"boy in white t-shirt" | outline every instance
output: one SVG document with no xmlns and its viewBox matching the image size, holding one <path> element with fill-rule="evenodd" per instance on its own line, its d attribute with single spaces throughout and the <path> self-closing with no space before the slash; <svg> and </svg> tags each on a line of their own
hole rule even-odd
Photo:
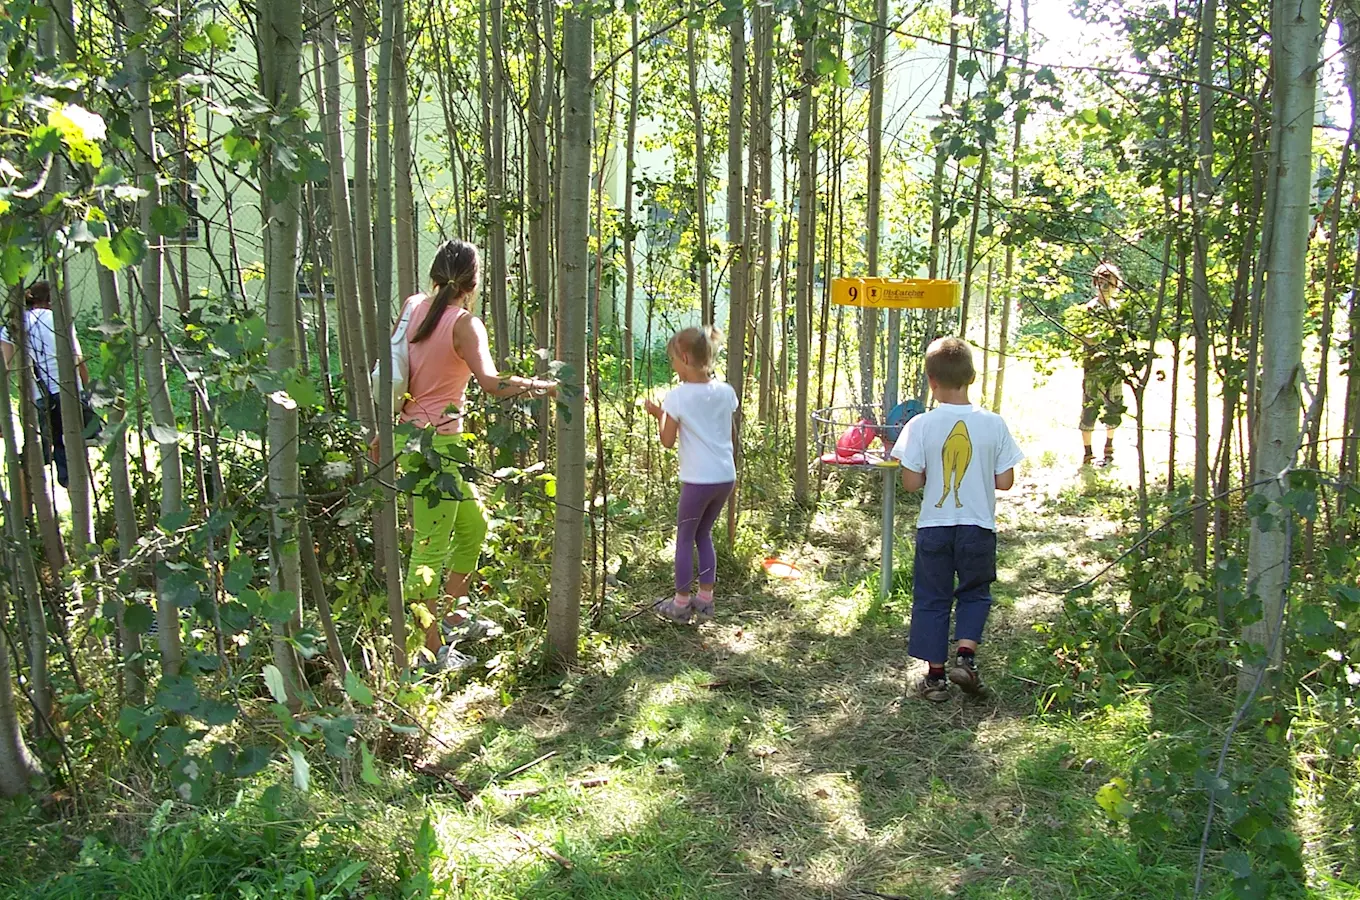
<svg viewBox="0 0 1360 900">
<path fill-rule="evenodd" d="M 902 482 L 907 491 L 925 490 L 918 521 L 913 579 L 913 600 L 908 653 L 928 663 L 928 670 L 915 689 L 919 696 L 934 703 L 948 700 L 950 681 L 970 695 L 985 692 L 976 664 L 976 652 L 992 604 L 990 588 L 996 577 L 995 490 L 1008 490 L 1014 485 L 1014 467 L 1024 458 L 1002 418 L 969 402 L 968 389 L 976 375 L 969 344 L 955 337 L 934 340 L 926 352 L 925 371 L 937 408 L 910 420 L 891 452 L 902 464 Z M 947 669 L 951 609 L 955 615 L 956 656 L 954 665 Z"/>
</svg>

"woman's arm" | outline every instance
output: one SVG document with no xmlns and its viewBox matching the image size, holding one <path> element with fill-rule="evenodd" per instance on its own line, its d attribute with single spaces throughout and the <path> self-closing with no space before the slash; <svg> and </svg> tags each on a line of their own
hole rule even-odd
<svg viewBox="0 0 1360 900">
<path fill-rule="evenodd" d="M 464 316 L 456 323 L 453 333 L 453 344 L 455 352 L 466 362 L 483 391 L 497 398 L 506 399 L 527 395 L 532 397 L 543 396 L 556 396 L 557 384 L 554 380 L 526 378 L 520 376 L 500 374 L 490 351 L 487 331 L 481 320 L 473 314 Z"/>
</svg>

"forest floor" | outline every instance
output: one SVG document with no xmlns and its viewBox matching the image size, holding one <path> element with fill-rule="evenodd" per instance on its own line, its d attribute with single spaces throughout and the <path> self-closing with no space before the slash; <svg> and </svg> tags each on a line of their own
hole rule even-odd
<svg viewBox="0 0 1360 900">
<path fill-rule="evenodd" d="M 464 897 L 1172 897 L 1185 888 L 1184 858 L 1140 860 L 1106 821 L 1092 795 L 1156 729 L 1170 727 L 1154 702 L 1132 704 L 1095 722 L 1036 715 L 1037 686 L 1019 674 L 1042 642 L 1032 627 L 1055 616 L 1059 591 L 1093 574 L 1118 547 L 1118 527 L 1081 488 L 1040 496 L 1032 477 L 1003 508 L 997 601 L 981 659 L 995 697 L 933 705 L 910 697 L 909 682 L 920 673 L 905 653 L 906 598 L 900 593 L 884 603 L 869 588 L 879 549 L 857 499 L 827 503 L 780 554 L 802 571 L 798 579 L 759 579 L 742 595 L 724 597 L 718 621 L 695 629 L 662 623 L 649 613 L 613 626 L 596 665 L 553 688 L 522 696 L 506 709 L 491 691 L 464 693 L 442 717 L 443 766 L 481 790 L 475 810 L 452 797 L 430 797 L 430 817 Z M 495 777 L 549 753 L 550 757 L 514 779 Z"/>
<path fill-rule="evenodd" d="M 505 691 L 495 684 L 451 682 L 442 698 L 416 775 L 406 764 L 385 771 L 379 785 L 315 779 L 310 795 L 288 795 L 286 824 L 241 805 L 202 818 L 208 831 L 146 847 L 119 865 L 144 898 L 183 897 L 193 866 L 226 872 L 224 892 L 193 895 L 237 897 L 238 854 L 287 878 L 289 860 L 319 847 L 330 868 L 318 897 L 348 896 L 341 883 L 403 883 L 402 896 L 485 898 L 1018 898 L 1153 898 L 1190 896 L 1201 824 L 1187 821 L 1183 839 L 1141 851 L 1094 797 L 1161 735 L 1185 734 L 1208 747 L 1231 712 L 1232 693 L 1180 681 L 1136 689 L 1118 706 L 1077 715 L 1044 709 L 1045 626 L 1061 615 L 1063 591 L 1101 572 L 1131 541 L 1136 471 L 1131 428 L 1120 432 L 1119 465 L 1109 470 L 1079 469 L 1080 439 L 1073 426 L 1080 374 L 1061 362 L 1051 378 L 1013 372 L 1007 418 L 1029 458 L 1013 491 L 1000 498 L 999 582 L 980 664 L 994 696 L 930 704 L 910 696 L 921 665 L 906 657 L 913 499 L 899 505 L 895 591 L 884 601 L 877 596 L 880 524 L 876 490 L 853 474 L 832 474 L 809 514 L 775 503 L 745 512 L 743 562 L 721 557 L 718 619 L 697 629 L 661 622 L 645 606 L 667 590 L 669 548 L 655 545 L 630 563 L 578 670 L 563 678 L 533 677 Z M 1148 467 L 1164 475 L 1172 426 L 1167 385 L 1156 381 L 1150 391 Z M 153 805 L 125 817 L 131 841 L 168 815 Z M 757 563 L 768 555 L 797 566 L 797 578 L 771 578 Z M 1211 853 L 1208 897 L 1227 898 L 1226 878 Z M 1097 596 L 1118 603 L 1118 569 L 1097 581 Z M 88 848 L 57 870 L 113 863 Z M 12 896 L 77 897 L 55 886 Z M 1360 892 L 1339 885 L 1320 896 L 1360 899 Z M 451 789 L 449 775 L 476 791 L 468 802 Z M 1175 430 L 1190 431 L 1185 403 Z"/>
</svg>

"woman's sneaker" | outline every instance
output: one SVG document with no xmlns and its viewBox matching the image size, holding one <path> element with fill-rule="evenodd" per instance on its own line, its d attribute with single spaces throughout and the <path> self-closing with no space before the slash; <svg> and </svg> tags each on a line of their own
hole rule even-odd
<svg viewBox="0 0 1360 900">
<path fill-rule="evenodd" d="M 928 674 L 920 678 L 915 687 L 915 693 L 919 698 L 935 703 L 946 702 L 949 698 L 949 680 L 942 676 L 933 677 Z"/>
<path fill-rule="evenodd" d="M 978 696 L 985 694 L 987 690 L 981 679 L 976 663 L 975 654 L 960 654 L 956 656 L 954 665 L 949 669 L 948 679 L 966 693 L 971 695 Z"/>
<path fill-rule="evenodd" d="M 441 633 L 446 643 L 451 644 L 476 642 L 486 638 L 500 636 L 504 631 L 497 623 L 485 618 L 472 616 L 456 624 L 452 624 L 446 620 L 441 623 Z"/>
<path fill-rule="evenodd" d="M 475 657 L 460 652 L 451 645 L 447 644 L 439 648 L 433 661 L 426 665 L 426 672 L 430 674 L 439 674 L 471 667 L 476 665 L 478 661 Z"/>
</svg>

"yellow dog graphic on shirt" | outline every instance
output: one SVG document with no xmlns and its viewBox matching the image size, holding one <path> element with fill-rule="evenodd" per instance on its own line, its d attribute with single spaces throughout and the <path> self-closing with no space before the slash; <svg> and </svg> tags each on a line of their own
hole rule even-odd
<svg viewBox="0 0 1360 900">
<path fill-rule="evenodd" d="M 942 467 L 944 475 L 944 493 L 935 507 L 942 508 L 952 489 L 957 509 L 962 507 L 959 491 L 971 461 L 973 450 L 970 433 L 964 420 L 959 420 L 944 442 L 942 453 Z"/>
</svg>

